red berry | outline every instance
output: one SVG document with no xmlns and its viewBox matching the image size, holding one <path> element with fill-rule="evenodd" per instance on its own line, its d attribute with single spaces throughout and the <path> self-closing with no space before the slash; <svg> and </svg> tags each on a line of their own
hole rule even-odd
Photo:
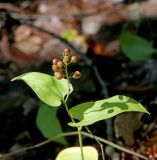
<svg viewBox="0 0 157 160">
<path fill-rule="evenodd" d="M 63 67 L 63 63 L 64 62 L 61 61 L 57 62 L 57 66 L 58 68 L 62 68 Z"/>
<path fill-rule="evenodd" d="M 60 69 L 57 65 L 53 64 L 55 65 L 52 65 L 52 70 L 55 72 L 59 71 Z"/>
<path fill-rule="evenodd" d="M 57 57 L 56 59 L 55 57 L 52 61 L 52 63 L 56 65 L 58 61 Z"/>
<path fill-rule="evenodd" d="M 79 79 L 81 77 L 81 73 L 79 71 L 75 71 L 72 77 L 75 79 Z"/>
<path fill-rule="evenodd" d="M 69 48 L 65 48 L 63 54 L 65 56 L 70 56 L 70 49 Z"/>
<path fill-rule="evenodd" d="M 59 80 L 63 78 L 63 73 L 61 72 L 56 72 L 55 71 L 54 76 Z"/>
<path fill-rule="evenodd" d="M 71 59 L 71 63 L 77 63 L 78 59 L 78 57 L 76 56 L 72 56 Z"/>
<path fill-rule="evenodd" d="M 70 48 L 66 48 L 65 47 L 64 52 L 69 52 L 70 54 Z"/>
</svg>

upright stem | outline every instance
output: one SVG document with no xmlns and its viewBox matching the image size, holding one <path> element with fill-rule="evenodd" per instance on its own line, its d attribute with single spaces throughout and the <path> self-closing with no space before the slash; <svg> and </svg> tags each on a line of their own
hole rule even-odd
<svg viewBox="0 0 157 160">
<path fill-rule="evenodd" d="M 62 101 L 64 105 L 68 115 L 69 115 L 70 118 L 72 122 L 75 122 L 73 118 L 72 117 L 72 116 L 69 111 L 67 103 L 63 100 L 64 101 Z"/>
<path fill-rule="evenodd" d="M 84 160 L 83 149 L 82 138 L 81 129 L 83 128 L 79 127 L 78 126 L 78 130 L 79 142 L 81 154 L 81 159 Z"/>
<path fill-rule="evenodd" d="M 72 116 L 69 111 L 67 103 L 68 97 L 69 99 L 70 89 L 70 81 L 68 73 L 68 69 L 67 68 L 68 64 L 66 62 L 65 67 L 65 73 L 68 85 L 69 92 L 64 100 L 62 100 L 66 110 L 72 122 L 75 122 Z M 84 160 L 83 149 L 82 137 L 81 130 L 82 128 L 81 127 L 77 127 L 78 131 L 79 142 L 81 155 L 81 159 Z"/>
<path fill-rule="evenodd" d="M 81 127 L 77 127 L 78 131 L 79 142 L 81 154 L 81 159 L 84 160 L 83 149 L 82 137 L 81 130 L 82 128 Z M 63 103 L 68 114 L 72 122 L 75 122 L 70 113 L 66 102 L 63 100 Z"/>
</svg>

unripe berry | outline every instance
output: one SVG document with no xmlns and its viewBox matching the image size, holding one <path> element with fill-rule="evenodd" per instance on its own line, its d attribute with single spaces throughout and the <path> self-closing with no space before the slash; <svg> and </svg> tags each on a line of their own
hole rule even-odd
<svg viewBox="0 0 157 160">
<path fill-rule="evenodd" d="M 55 64 L 52 65 L 52 70 L 55 72 L 59 71 L 61 69 Z"/>
<path fill-rule="evenodd" d="M 52 61 L 52 63 L 56 65 L 58 61 L 57 57 L 56 59 L 55 57 Z"/>
<path fill-rule="evenodd" d="M 70 49 L 69 48 L 65 48 L 63 54 L 65 56 L 70 56 Z"/>
<path fill-rule="evenodd" d="M 59 80 L 63 78 L 63 73 L 61 72 L 56 72 L 55 71 L 54 76 Z"/>
<path fill-rule="evenodd" d="M 77 63 L 78 61 L 78 57 L 76 56 L 72 56 L 71 59 L 71 63 Z"/>
<path fill-rule="evenodd" d="M 75 79 L 79 79 L 81 77 L 81 73 L 79 71 L 75 71 L 72 77 Z"/>
<path fill-rule="evenodd" d="M 62 68 L 63 67 L 63 63 L 64 62 L 61 61 L 57 62 L 57 66 L 58 68 Z"/>
</svg>

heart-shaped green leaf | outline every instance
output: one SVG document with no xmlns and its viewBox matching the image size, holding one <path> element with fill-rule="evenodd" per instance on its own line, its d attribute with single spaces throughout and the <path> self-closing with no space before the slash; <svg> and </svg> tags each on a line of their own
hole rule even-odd
<svg viewBox="0 0 157 160">
<path fill-rule="evenodd" d="M 127 31 L 123 31 L 120 35 L 120 43 L 122 50 L 126 56 L 132 60 L 145 60 L 149 58 L 152 54 L 152 53 L 156 52 L 156 49 L 153 48 L 151 43 L 145 39 L 141 37 L 134 35 Z"/>
<path fill-rule="evenodd" d="M 57 155 L 56 160 L 82 160 L 81 156 L 80 147 L 69 147 L 71 148 L 67 148 L 63 150 Z M 94 147 L 90 146 L 84 146 L 83 149 L 84 160 L 98 160 L 98 153 L 96 149 Z"/>
<path fill-rule="evenodd" d="M 24 74 L 14 78 L 12 81 L 17 80 L 24 80 L 32 89 L 37 95 L 41 101 L 42 100 L 45 103 L 49 105 L 54 107 L 62 105 L 61 104 L 61 100 L 63 100 L 65 96 L 65 95 L 69 94 L 69 91 L 68 81 L 65 79 L 58 80 L 53 76 L 48 75 L 43 73 L 37 72 L 31 72 Z M 72 92 L 72 88 L 71 90 L 70 92 Z"/>
<path fill-rule="evenodd" d="M 149 113 L 140 103 L 133 99 L 129 97 L 121 95 L 117 95 L 107 99 L 101 100 L 94 102 L 86 102 L 78 105 L 70 109 L 70 112 L 73 118 L 77 119 L 81 122 L 75 122 L 77 123 L 72 122 L 68 124 L 71 126 L 77 127 L 80 126 L 86 126 L 94 123 L 98 121 L 110 118 L 120 113 L 124 112 L 128 112 L 132 111 L 148 113 L 149 115 Z"/>
<path fill-rule="evenodd" d="M 57 113 L 58 107 L 53 107 L 53 108 L 49 106 L 42 102 L 41 102 L 39 107 L 36 119 L 36 122 L 37 126 L 43 135 L 45 137 L 49 139 L 58 135 L 62 133 L 62 128 L 60 122 L 57 117 Z M 67 142 L 65 138 L 64 137 L 60 137 L 60 138 L 53 141 L 60 143 L 64 145 L 67 145 Z"/>
</svg>

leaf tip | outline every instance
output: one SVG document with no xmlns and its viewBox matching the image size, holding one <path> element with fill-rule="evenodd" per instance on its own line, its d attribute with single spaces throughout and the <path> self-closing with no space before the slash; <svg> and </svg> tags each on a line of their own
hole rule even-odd
<svg viewBox="0 0 157 160">
<path fill-rule="evenodd" d="M 17 80 L 21 79 L 18 77 L 20 76 L 16 77 L 15 76 L 12 80 L 11 78 L 11 82 Z"/>
<path fill-rule="evenodd" d="M 16 78 L 12 78 L 14 79 L 11 79 L 11 82 L 16 80 Z"/>
</svg>

